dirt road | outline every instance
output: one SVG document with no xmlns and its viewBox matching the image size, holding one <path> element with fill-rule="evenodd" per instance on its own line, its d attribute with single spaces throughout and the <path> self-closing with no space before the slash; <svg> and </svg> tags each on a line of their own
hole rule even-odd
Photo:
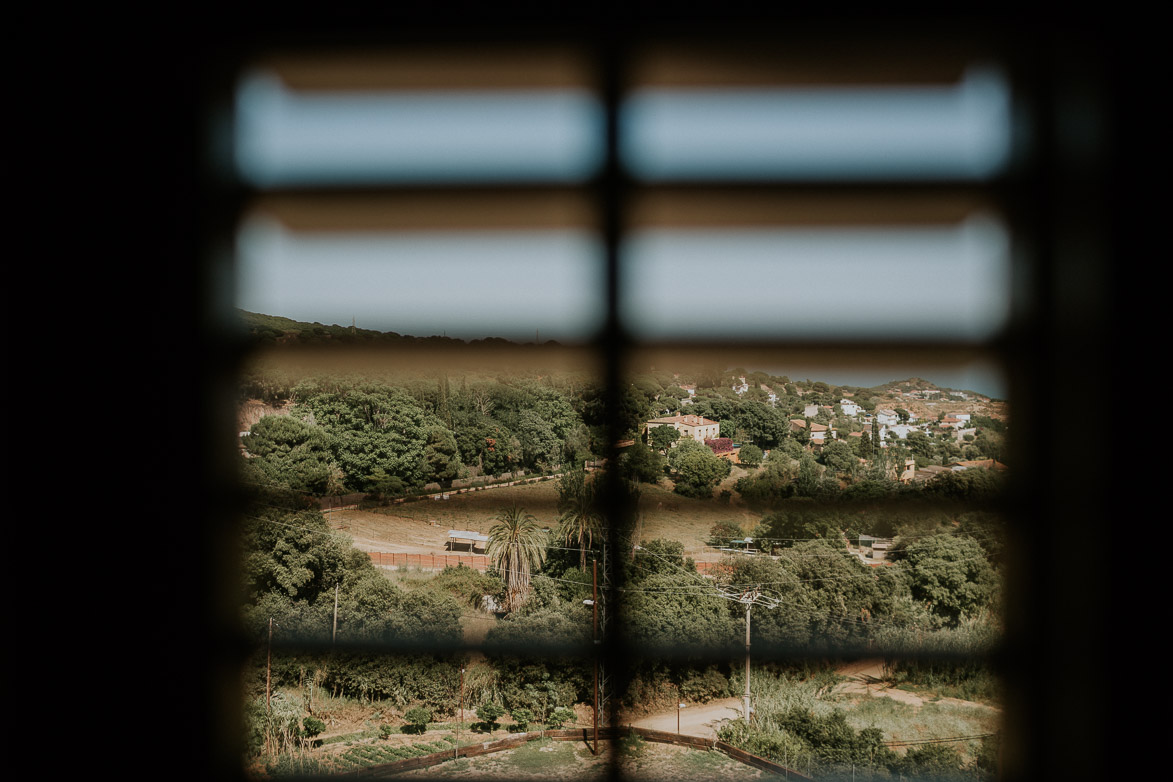
<svg viewBox="0 0 1173 782">
<path fill-rule="evenodd" d="M 718 729 L 725 721 L 740 718 L 742 702 L 740 698 L 726 698 L 703 704 L 693 704 L 679 710 L 680 734 L 710 738 L 716 738 Z M 634 720 L 631 725 L 669 732 L 677 732 L 677 711 L 671 711 Z"/>
</svg>

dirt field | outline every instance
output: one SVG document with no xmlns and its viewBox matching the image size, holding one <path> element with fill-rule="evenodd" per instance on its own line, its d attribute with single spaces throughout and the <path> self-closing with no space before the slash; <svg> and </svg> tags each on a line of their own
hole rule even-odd
<svg viewBox="0 0 1173 782">
<path fill-rule="evenodd" d="M 759 779 L 762 775 L 761 771 L 733 760 L 718 752 L 707 752 L 677 746 L 647 742 L 626 746 L 621 742 L 600 742 L 597 756 L 582 742 L 558 742 L 539 740 L 515 749 L 446 763 L 431 768 L 398 774 L 395 778 L 436 779 L 568 780 L 605 780 L 611 763 L 617 763 L 625 778 L 645 782 L 662 782 Z"/>
<path fill-rule="evenodd" d="M 531 513 L 544 525 L 553 528 L 557 523 L 557 481 L 550 480 L 531 484 L 489 489 L 463 494 L 450 494 L 448 500 L 425 499 L 372 510 L 344 510 L 328 512 L 327 517 L 334 528 L 349 535 L 358 549 L 368 551 L 444 554 L 447 550 L 447 534 L 450 529 L 468 530 L 488 534 L 500 509 L 516 504 Z M 664 538 L 684 543 L 687 554 L 695 559 L 716 560 L 720 554 L 706 548 L 710 530 L 717 521 L 732 520 L 748 533 L 760 519 L 760 515 L 734 503 L 689 499 L 673 493 L 667 480 L 657 486 L 641 485 L 638 520 L 634 533 L 642 541 Z M 724 483 L 730 485 L 746 472 L 740 467 L 734 467 L 733 473 Z M 458 550 L 467 551 L 465 543 Z"/>
</svg>

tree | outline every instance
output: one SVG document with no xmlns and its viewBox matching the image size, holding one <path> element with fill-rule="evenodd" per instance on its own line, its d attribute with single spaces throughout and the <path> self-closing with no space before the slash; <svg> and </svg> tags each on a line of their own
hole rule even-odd
<svg viewBox="0 0 1173 782">
<path fill-rule="evenodd" d="M 761 464 L 763 456 L 762 450 L 758 447 L 752 444 L 748 444 L 742 446 L 738 454 L 739 463 L 747 467 L 756 467 Z"/>
<path fill-rule="evenodd" d="M 594 483 L 587 476 L 584 468 L 567 470 L 559 480 L 558 490 L 559 494 L 558 508 L 560 514 L 556 537 L 561 541 L 569 545 L 577 545 L 580 553 L 579 568 L 585 571 L 586 563 L 585 551 L 592 547 L 594 538 L 602 531 L 602 516 L 597 506 Z"/>
<path fill-rule="evenodd" d="M 319 496 L 341 491 L 344 476 L 332 456 L 329 438 L 322 428 L 291 416 L 269 414 L 255 424 L 245 442 L 248 451 L 253 457 L 254 466 L 263 474 L 265 482 L 286 486 L 297 491 L 305 491 Z"/>
<path fill-rule="evenodd" d="M 405 721 L 410 724 L 404 727 L 410 727 L 411 731 L 418 734 L 426 732 L 427 724 L 431 722 L 433 718 L 432 712 L 421 706 L 410 708 L 404 715 Z"/>
<path fill-rule="evenodd" d="M 731 540 L 740 538 L 742 535 L 742 531 L 739 525 L 735 522 L 727 520 L 722 520 L 711 526 L 709 544 L 718 547 L 724 547 L 728 546 Z"/>
<path fill-rule="evenodd" d="M 534 721 L 534 715 L 531 709 L 523 707 L 518 707 L 511 710 L 510 714 L 514 721 L 516 727 L 520 730 L 525 730 L 530 722 Z"/>
<path fill-rule="evenodd" d="M 805 497 L 812 497 L 817 492 L 820 475 L 814 457 L 808 453 L 804 453 L 799 460 L 799 468 L 795 483 L 795 487 L 798 494 Z"/>
<path fill-rule="evenodd" d="M 694 573 L 690 574 L 682 570 L 677 573 L 663 573 L 649 576 L 640 580 L 625 606 L 625 620 L 630 623 L 631 640 L 676 651 L 690 647 L 712 651 L 717 648 L 734 646 L 738 637 L 736 623 L 729 613 L 726 600 L 719 596 L 710 584 Z"/>
<path fill-rule="evenodd" d="M 429 479 L 425 449 L 429 429 L 443 424 L 403 389 L 366 381 L 324 379 L 302 381 L 294 390 L 296 414 L 311 418 L 323 428 L 329 437 L 334 458 L 345 474 L 348 487 L 357 491 L 368 491 L 371 487 L 370 477 L 380 467 L 386 475 L 398 477 L 410 486 L 422 485 Z"/>
<path fill-rule="evenodd" d="M 477 707 L 476 711 L 477 715 L 488 727 L 490 733 L 497 727 L 497 721 L 505 712 L 504 708 L 494 703 L 487 703 Z"/>
<path fill-rule="evenodd" d="M 690 497 L 710 497 L 713 489 L 719 482 L 730 474 L 732 467 L 730 462 L 717 456 L 707 447 L 689 438 L 673 449 L 669 460 L 676 474 L 675 492 Z"/>
<path fill-rule="evenodd" d="M 782 509 L 765 517 L 762 522 L 764 537 L 776 541 L 774 545 L 786 548 L 791 547 L 800 542 L 815 539 L 828 540 L 838 545 L 842 537 L 843 520 L 833 508 L 828 508 L 805 498 L 795 498 L 779 505 Z"/>
<path fill-rule="evenodd" d="M 649 445 L 654 448 L 662 452 L 666 452 L 670 448 L 680 439 L 680 433 L 674 426 L 660 425 L 649 428 Z"/>
<path fill-rule="evenodd" d="M 912 595 L 916 600 L 928 602 L 932 613 L 955 625 L 964 614 L 986 606 L 992 598 L 996 583 L 996 576 L 982 547 L 972 538 L 948 534 L 941 534 L 921 538 L 909 544 L 905 550 L 905 564 L 910 574 Z"/>
<path fill-rule="evenodd" d="M 831 471 L 838 473 L 851 473 L 858 464 L 858 459 L 849 445 L 841 440 L 836 440 L 824 446 L 820 455 L 823 462 Z"/>
<path fill-rule="evenodd" d="M 657 484 L 664 475 L 667 464 L 666 458 L 657 451 L 641 442 L 637 441 L 623 450 L 618 459 L 620 473 L 626 480 L 643 483 Z"/>
<path fill-rule="evenodd" d="M 490 530 L 486 553 L 493 565 L 501 575 L 506 585 L 505 609 L 509 612 L 521 606 L 529 589 L 531 572 L 541 566 L 545 556 L 546 534 L 534 516 L 515 506 L 501 511 L 496 517 L 497 522 Z"/>
<path fill-rule="evenodd" d="M 461 471 L 461 464 L 456 439 L 449 430 L 440 426 L 433 426 L 428 430 L 426 444 L 424 451 L 424 458 L 427 464 L 427 473 L 430 480 L 449 485 L 453 479 L 460 477 Z"/>
<path fill-rule="evenodd" d="M 575 712 L 571 709 L 564 707 L 559 707 L 553 711 L 548 720 L 548 724 L 554 728 L 560 728 L 568 722 L 573 722 L 577 718 Z"/>
</svg>

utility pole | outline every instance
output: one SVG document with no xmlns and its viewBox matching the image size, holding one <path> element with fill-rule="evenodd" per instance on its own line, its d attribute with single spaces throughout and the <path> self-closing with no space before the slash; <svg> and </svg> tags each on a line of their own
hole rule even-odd
<svg viewBox="0 0 1173 782">
<path fill-rule="evenodd" d="M 751 611 L 752 601 L 745 602 L 745 647 L 746 651 L 745 660 L 745 685 L 743 697 L 744 712 L 747 723 L 751 720 L 750 666 L 751 628 Z"/>
<path fill-rule="evenodd" d="M 751 658 L 751 608 L 756 603 L 771 609 L 778 607 L 781 602 L 777 599 L 763 594 L 758 586 L 746 591 L 719 589 L 721 596 L 745 605 L 745 651 L 745 685 L 743 700 L 744 717 L 747 723 L 751 721 L 750 664 Z"/>
<path fill-rule="evenodd" d="M 267 666 L 266 673 L 266 708 L 267 712 L 271 712 L 271 652 L 273 625 L 273 620 L 271 616 L 269 621 L 268 640 Z"/>
<path fill-rule="evenodd" d="M 464 715 L 464 680 L 465 666 L 460 667 L 460 713 L 457 726 L 457 743 L 454 749 L 454 760 L 458 758 L 459 746 Z"/>
<path fill-rule="evenodd" d="M 598 616 L 597 571 L 597 559 L 593 559 L 592 564 L 592 598 L 594 661 L 594 700 L 593 711 L 594 733 L 594 743 L 593 754 L 598 756 L 598 719 L 599 697 Z"/>
<path fill-rule="evenodd" d="M 332 643 L 336 643 L 337 623 L 339 592 L 340 583 L 336 583 L 334 603 L 333 624 L 332 639 Z"/>
</svg>

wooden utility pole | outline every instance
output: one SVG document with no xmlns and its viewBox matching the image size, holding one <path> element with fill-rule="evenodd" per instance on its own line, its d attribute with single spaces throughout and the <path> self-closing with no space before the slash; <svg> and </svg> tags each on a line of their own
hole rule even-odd
<svg viewBox="0 0 1173 782">
<path fill-rule="evenodd" d="M 336 643 L 337 623 L 339 592 L 340 583 L 336 583 L 334 603 L 333 624 L 332 639 L 332 643 Z"/>
<path fill-rule="evenodd" d="M 465 669 L 463 665 L 460 669 L 460 713 L 457 726 L 457 743 L 454 749 L 454 759 L 458 759 L 459 746 L 464 715 L 464 677 Z"/>
<path fill-rule="evenodd" d="M 592 585 L 593 638 L 594 650 L 594 702 L 593 711 L 594 733 L 594 743 L 593 754 L 598 755 L 598 732 L 599 722 L 598 718 L 599 698 L 599 689 L 598 630 L 597 566 L 597 558 L 591 562 L 593 566 Z"/>
<path fill-rule="evenodd" d="M 272 616 L 269 621 L 268 640 L 267 666 L 266 675 L 266 708 L 267 712 L 271 711 L 271 649 L 273 621 Z"/>
</svg>

